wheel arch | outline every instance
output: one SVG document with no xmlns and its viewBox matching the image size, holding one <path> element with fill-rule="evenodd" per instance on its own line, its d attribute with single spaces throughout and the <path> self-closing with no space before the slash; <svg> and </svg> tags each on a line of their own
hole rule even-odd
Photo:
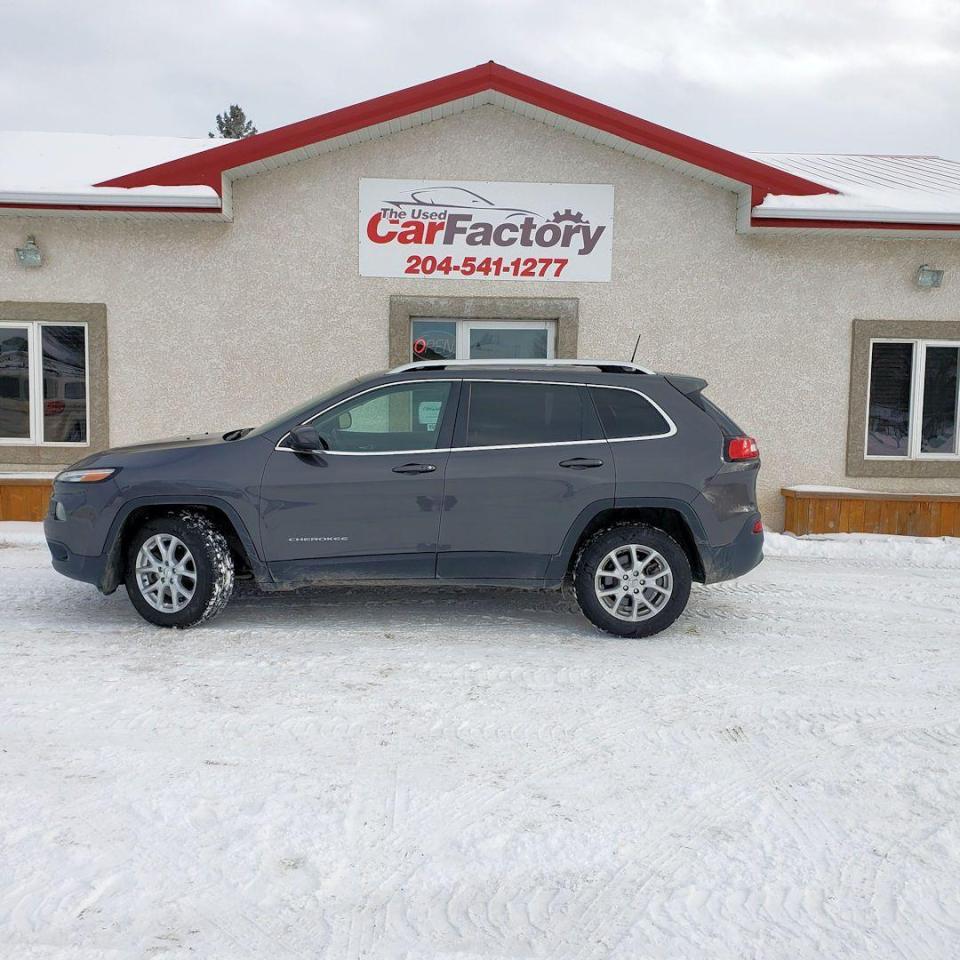
<svg viewBox="0 0 960 960">
<path fill-rule="evenodd" d="M 562 580 L 568 576 L 584 543 L 597 531 L 613 525 L 631 522 L 648 524 L 663 530 L 678 542 L 689 560 L 693 579 L 702 583 L 705 579 L 705 568 L 700 544 L 706 539 L 702 525 L 693 508 L 685 501 L 662 498 L 637 498 L 628 500 L 604 501 L 592 505 L 578 517 L 565 538 L 562 550 L 551 562 L 548 572 L 548 580 Z"/>
<path fill-rule="evenodd" d="M 99 587 L 102 593 L 112 593 L 123 580 L 125 559 L 130 538 L 142 523 L 154 518 L 188 510 L 204 514 L 226 538 L 239 576 L 251 575 L 260 585 L 272 582 L 268 569 L 258 552 L 255 544 L 243 521 L 231 505 L 217 498 L 196 497 L 192 498 L 172 498 L 145 498 L 131 501 L 125 505 L 114 520 L 107 538 L 107 558 Z"/>
</svg>

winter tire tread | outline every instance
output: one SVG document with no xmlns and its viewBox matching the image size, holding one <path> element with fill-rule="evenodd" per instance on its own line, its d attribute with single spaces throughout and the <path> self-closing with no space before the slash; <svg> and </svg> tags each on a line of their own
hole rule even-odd
<svg viewBox="0 0 960 960">
<path fill-rule="evenodd" d="M 218 615 L 228 603 L 234 588 L 234 566 L 233 557 L 225 537 L 209 518 L 199 512 L 185 511 L 151 519 L 139 527 L 129 544 L 124 579 L 128 595 L 137 612 L 146 620 L 159 626 L 183 629 L 199 625 Z M 185 543 L 193 555 L 199 575 L 194 596 L 183 609 L 175 613 L 167 613 L 154 609 L 141 595 L 136 579 L 136 557 L 141 545 L 150 537 L 159 533 L 172 533 Z"/>
</svg>

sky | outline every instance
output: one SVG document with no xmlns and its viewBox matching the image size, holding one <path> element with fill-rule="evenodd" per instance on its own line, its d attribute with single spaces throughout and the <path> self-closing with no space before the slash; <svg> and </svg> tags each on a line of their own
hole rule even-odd
<svg viewBox="0 0 960 960">
<path fill-rule="evenodd" d="M 228 3 L 176 0 L 0 0 L 0 129 L 205 136 L 228 103 L 239 103 L 262 131 L 491 60 L 732 150 L 936 154 L 960 160 L 960 0 L 517 0 L 486 0 L 479 4 L 432 0 L 232 0 Z"/>
</svg>

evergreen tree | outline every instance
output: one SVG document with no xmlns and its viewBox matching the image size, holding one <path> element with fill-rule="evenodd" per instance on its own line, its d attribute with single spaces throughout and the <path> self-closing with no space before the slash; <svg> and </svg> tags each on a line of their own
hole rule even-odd
<svg viewBox="0 0 960 960">
<path fill-rule="evenodd" d="M 216 122 L 219 133 L 210 132 L 209 137 L 213 138 L 217 136 L 233 139 L 241 139 L 257 133 L 257 128 L 248 120 L 242 108 L 234 103 L 225 113 L 216 115 Z"/>
</svg>

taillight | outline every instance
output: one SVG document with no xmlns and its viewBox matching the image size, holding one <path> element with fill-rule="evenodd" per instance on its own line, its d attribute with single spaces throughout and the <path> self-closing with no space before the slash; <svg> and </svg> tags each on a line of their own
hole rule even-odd
<svg viewBox="0 0 960 960">
<path fill-rule="evenodd" d="M 748 437 L 734 437 L 727 440 L 727 459 L 731 461 L 738 461 L 756 459 L 760 456 L 757 442 L 754 438 Z"/>
</svg>

